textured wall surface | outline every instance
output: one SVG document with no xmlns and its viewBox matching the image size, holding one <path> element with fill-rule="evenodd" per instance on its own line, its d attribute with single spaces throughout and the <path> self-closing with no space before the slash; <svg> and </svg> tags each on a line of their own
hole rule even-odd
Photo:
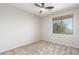
<svg viewBox="0 0 79 59">
<path fill-rule="evenodd" d="M 79 9 L 74 9 L 76 10 L 66 10 L 58 12 L 56 12 L 56 13 L 49 16 L 44 17 L 41 22 L 42 22 L 42 31 L 41 36 L 42 34 L 42 39 L 48 41 L 60 44 L 69 46 L 77 48 L 79 48 Z M 53 33 L 53 20 L 52 22 L 53 17 L 57 16 L 68 15 L 69 14 L 73 14 L 73 34 L 59 34 Z"/>
<path fill-rule="evenodd" d="M 5 4 L 0 4 L 0 52 L 10 49 L 20 46 L 33 42 L 34 42 L 40 39 L 40 38 L 39 35 L 40 37 L 39 31 L 40 33 L 39 27 L 40 29 L 39 25 L 40 27 L 40 22 L 38 17 L 33 15 L 29 13 L 18 9 L 14 7 L 4 3 Z"/>
</svg>

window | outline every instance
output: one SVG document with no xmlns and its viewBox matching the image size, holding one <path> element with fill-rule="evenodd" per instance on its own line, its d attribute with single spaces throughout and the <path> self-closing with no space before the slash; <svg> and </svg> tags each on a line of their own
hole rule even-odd
<svg viewBox="0 0 79 59">
<path fill-rule="evenodd" d="M 72 29 L 73 21 L 73 15 L 71 14 L 69 15 L 67 15 L 58 17 L 54 17 L 53 20 L 53 33 L 68 34 L 73 34 L 73 27 Z"/>
</svg>

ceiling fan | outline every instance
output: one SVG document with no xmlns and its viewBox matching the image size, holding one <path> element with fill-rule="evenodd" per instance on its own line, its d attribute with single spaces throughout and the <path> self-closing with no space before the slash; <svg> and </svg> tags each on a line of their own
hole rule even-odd
<svg viewBox="0 0 79 59">
<path fill-rule="evenodd" d="M 51 6 L 47 6 L 46 8 L 45 3 L 41 3 L 41 5 L 40 5 L 36 3 L 34 3 L 34 5 L 41 8 L 40 13 L 42 13 L 44 9 L 53 9 L 55 7 Z"/>
</svg>

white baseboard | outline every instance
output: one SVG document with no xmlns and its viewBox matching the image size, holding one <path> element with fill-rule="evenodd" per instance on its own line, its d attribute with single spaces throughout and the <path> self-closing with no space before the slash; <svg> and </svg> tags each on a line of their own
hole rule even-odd
<svg viewBox="0 0 79 59">
<path fill-rule="evenodd" d="M 0 53 L 13 49 L 26 45 L 30 44 L 34 42 L 38 41 L 40 40 L 31 40 L 33 41 L 24 42 L 26 43 L 13 47 L 0 51 Z"/>
</svg>

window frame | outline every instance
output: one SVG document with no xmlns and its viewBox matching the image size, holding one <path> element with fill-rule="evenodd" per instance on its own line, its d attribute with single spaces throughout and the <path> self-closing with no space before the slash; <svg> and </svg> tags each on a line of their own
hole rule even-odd
<svg viewBox="0 0 79 59">
<path fill-rule="evenodd" d="M 67 15 L 55 17 L 53 17 L 52 21 L 53 19 L 53 25 L 54 25 L 54 21 L 57 20 L 61 20 L 61 22 L 62 24 L 62 20 L 69 18 L 72 18 L 72 33 L 55 33 L 53 28 L 53 33 L 56 34 L 72 34 L 73 36 L 73 14 L 69 14 Z M 65 16 L 69 16 L 66 18 L 65 17 Z M 53 26 L 53 27 L 54 27 L 55 26 Z"/>
</svg>

